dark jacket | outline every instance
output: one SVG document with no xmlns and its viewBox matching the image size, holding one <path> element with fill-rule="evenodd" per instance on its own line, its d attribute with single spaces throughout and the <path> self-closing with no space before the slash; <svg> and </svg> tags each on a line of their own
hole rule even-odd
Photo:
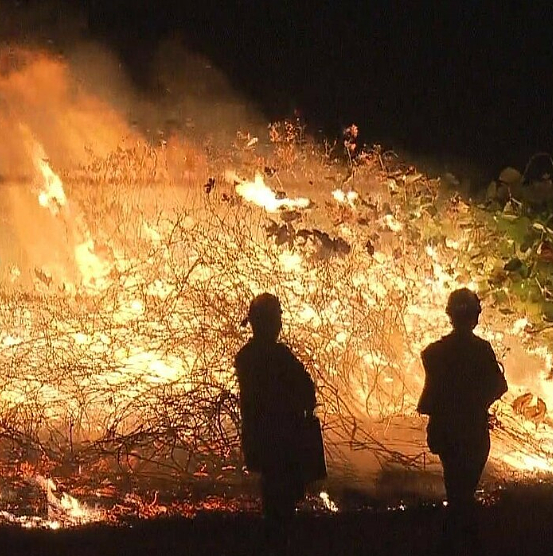
<svg viewBox="0 0 553 556">
<path fill-rule="evenodd" d="M 488 410 L 490 405 L 507 391 L 507 383 L 490 344 L 472 333 L 455 331 L 428 346 L 422 353 L 422 359 L 425 371 L 425 384 L 417 408 L 420 413 L 429 415 L 428 439 L 430 450 L 439 454 L 445 435 L 449 440 L 457 443 L 478 442 L 488 434 Z"/>
<path fill-rule="evenodd" d="M 271 469 L 290 467 L 293 463 L 297 455 L 298 431 L 306 414 L 312 413 L 315 407 L 315 391 L 313 382 L 303 365 L 285 344 L 274 342 L 265 342 L 252 339 L 237 354 L 235 362 L 240 391 L 240 406 L 242 422 L 242 446 L 246 465 L 249 470 L 265 472 Z"/>
</svg>

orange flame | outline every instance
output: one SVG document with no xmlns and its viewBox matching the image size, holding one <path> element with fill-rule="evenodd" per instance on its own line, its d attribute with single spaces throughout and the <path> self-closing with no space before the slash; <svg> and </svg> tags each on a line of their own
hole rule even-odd
<svg viewBox="0 0 553 556">
<path fill-rule="evenodd" d="M 268 212 L 276 212 L 281 209 L 285 208 L 289 209 L 294 208 L 307 208 L 312 202 L 307 198 L 297 198 L 293 199 L 287 198 L 277 198 L 276 193 L 271 190 L 265 183 L 262 175 L 256 174 L 253 181 L 240 180 L 234 172 L 227 172 L 226 175 L 227 180 L 236 183 L 236 192 L 247 201 L 264 208 Z"/>
</svg>

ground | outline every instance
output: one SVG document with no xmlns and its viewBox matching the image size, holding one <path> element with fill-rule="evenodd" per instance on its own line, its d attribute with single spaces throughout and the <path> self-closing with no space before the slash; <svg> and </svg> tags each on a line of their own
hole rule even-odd
<svg viewBox="0 0 553 556">
<path fill-rule="evenodd" d="M 147 555 L 242 556 L 261 554 L 262 522 L 260 515 L 254 512 L 203 512 L 193 519 L 173 518 L 133 522 L 117 527 L 101 525 L 55 531 L 25 530 L 11 525 L 0 529 L 0 537 L 6 554 L 73 556 Z M 296 520 L 290 556 L 419 555 L 431 555 L 436 553 L 445 510 L 440 504 L 389 510 L 365 510 L 330 513 L 299 512 Z M 478 516 L 481 539 L 481 554 L 488 556 L 551 556 L 553 544 L 553 504 L 552 487 L 545 483 L 512 487 L 501 493 L 498 499 L 480 504 Z"/>
</svg>

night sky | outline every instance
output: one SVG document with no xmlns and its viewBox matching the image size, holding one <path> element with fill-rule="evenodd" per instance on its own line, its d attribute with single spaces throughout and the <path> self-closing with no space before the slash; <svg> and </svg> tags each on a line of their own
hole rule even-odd
<svg viewBox="0 0 553 556">
<path fill-rule="evenodd" d="M 352 121 L 361 127 L 364 139 L 442 162 L 464 160 L 490 174 L 509 164 L 522 167 L 533 152 L 553 149 L 553 31 L 550 2 L 511 3 L 467 0 L 460 2 L 313 1 L 295 2 L 183 0 L 92 0 L 80 6 L 84 34 L 113 48 L 127 69 L 135 86 L 147 96 L 159 94 L 148 70 L 158 45 L 166 36 L 178 36 L 190 49 L 204 54 L 224 71 L 234 85 L 262 110 L 267 120 L 286 117 L 298 109 L 311 129 L 333 136 Z M 37 2 L 10 2 L 21 10 L 30 10 Z M 76 2 L 55 2 L 53 6 L 67 5 L 75 9 Z M 48 17 L 56 18 L 56 6 Z"/>
</svg>

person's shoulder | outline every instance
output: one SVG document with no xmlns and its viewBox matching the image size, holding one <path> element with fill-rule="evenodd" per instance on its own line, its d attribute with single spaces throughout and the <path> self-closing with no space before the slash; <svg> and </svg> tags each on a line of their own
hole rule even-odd
<svg viewBox="0 0 553 556">
<path fill-rule="evenodd" d="M 275 345 L 275 351 L 282 357 L 292 359 L 296 359 L 296 357 L 292 350 L 286 343 L 282 342 L 277 342 Z"/>
<path fill-rule="evenodd" d="M 277 353 L 279 357 L 285 362 L 291 366 L 298 366 L 303 368 L 303 365 L 288 345 L 282 342 L 278 342 L 275 347 Z"/>
<path fill-rule="evenodd" d="M 479 343 L 482 346 L 491 348 L 491 343 L 487 340 L 475 334 L 473 336 L 475 341 Z"/>
<path fill-rule="evenodd" d="M 451 340 L 451 334 L 447 334 L 449 335 L 444 336 L 437 340 L 431 343 L 422 351 L 423 357 L 426 357 L 441 353 L 445 348 L 446 350 Z"/>
<path fill-rule="evenodd" d="M 475 343 L 482 351 L 493 352 L 493 349 L 491 343 L 487 340 L 475 334 L 473 334 L 473 340 Z"/>
<path fill-rule="evenodd" d="M 290 347 L 285 343 L 281 341 L 277 341 L 275 345 L 275 348 L 279 353 L 289 355 L 293 355 L 293 353 Z"/>
<path fill-rule="evenodd" d="M 251 339 L 239 350 L 235 357 L 235 366 L 238 367 L 242 364 L 249 358 L 252 351 L 252 344 Z"/>
</svg>

